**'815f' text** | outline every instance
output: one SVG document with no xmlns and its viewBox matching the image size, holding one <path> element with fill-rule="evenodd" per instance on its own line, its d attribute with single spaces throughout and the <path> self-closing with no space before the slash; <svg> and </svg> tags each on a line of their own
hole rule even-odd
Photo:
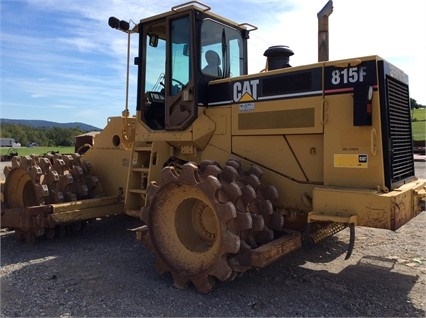
<svg viewBox="0 0 426 318">
<path fill-rule="evenodd" d="M 366 75 L 367 75 L 366 69 L 367 68 L 363 66 L 361 67 L 353 67 L 341 69 L 336 69 L 332 71 L 332 76 L 331 81 L 333 85 L 345 84 L 352 83 L 363 82 Z"/>
</svg>

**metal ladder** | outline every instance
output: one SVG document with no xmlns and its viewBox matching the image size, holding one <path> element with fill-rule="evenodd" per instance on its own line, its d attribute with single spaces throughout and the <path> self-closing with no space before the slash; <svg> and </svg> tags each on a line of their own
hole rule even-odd
<svg viewBox="0 0 426 318">
<path fill-rule="evenodd" d="M 152 153 L 152 148 L 151 144 L 145 144 L 147 143 L 140 144 L 134 143 L 132 151 L 132 157 L 131 166 L 129 171 L 126 200 L 126 214 L 139 218 L 140 214 L 140 210 L 145 203 L 149 178 L 151 157 Z"/>
</svg>

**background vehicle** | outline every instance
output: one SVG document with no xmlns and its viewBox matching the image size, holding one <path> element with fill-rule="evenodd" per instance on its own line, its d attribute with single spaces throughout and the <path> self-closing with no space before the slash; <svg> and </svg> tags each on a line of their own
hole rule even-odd
<svg viewBox="0 0 426 318">
<path fill-rule="evenodd" d="M 0 146 L 3 147 L 12 147 L 15 143 L 15 139 L 13 138 L 0 138 Z"/>
<path fill-rule="evenodd" d="M 254 25 L 236 23 L 212 13 L 209 6 L 195 1 L 173 7 L 171 11 L 142 20 L 131 29 L 127 22 L 110 17 L 109 26 L 139 36 L 139 55 L 135 60 L 138 70 L 138 89 L 135 116 L 130 116 L 127 105 L 120 117 L 110 117 L 104 130 L 95 136 L 93 144 L 83 155 L 47 155 L 43 157 L 15 157 L 10 168 L 5 169 L 6 181 L 3 188 L 2 226 L 14 228 L 17 238 L 32 241 L 37 236 L 53 237 L 55 227 L 77 230 L 92 218 L 119 213 L 141 218 L 143 225 L 138 232 L 138 238 L 156 254 L 156 269 L 161 273 L 171 272 L 175 287 L 185 288 L 191 283 L 201 292 L 210 292 L 214 280 L 227 281 L 254 267 L 263 267 L 301 246 L 303 240 L 317 242 L 349 226 L 351 235 L 347 258 L 352 250 L 356 225 L 395 230 L 419 213 L 425 196 L 425 181 L 415 178 L 410 118 L 408 76 L 379 56 L 369 56 L 328 62 L 326 17 L 332 12 L 330 1 L 319 14 L 320 38 L 319 62 L 308 65 L 290 67 L 289 58 L 294 52 L 283 46 L 274 46 L 265 51 L 267 65 L 264 72 L 247 75 L 247 41 Z"/>
</svg>

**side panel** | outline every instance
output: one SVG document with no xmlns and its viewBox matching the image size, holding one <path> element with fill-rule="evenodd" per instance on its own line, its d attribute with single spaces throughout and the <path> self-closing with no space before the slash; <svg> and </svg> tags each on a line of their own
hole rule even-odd
<svg viewBox="0 0 426 318">
<path fill-rule="evenodd" d="M 287 99 L 264 101 L 260 102 L 256 100 L 236 103 L 232 107 L 232 120 L 233 136 L 238 135 L 275 135 L 298 134 L 309 134 L 322 133 L 323 129 L 322 120 L 323 106 L 321 97 L 305 97 L 301 98 Z"/>
<path fill-rule="evenodd" d="M 103 130 L 103 131 L 94 137 L 94 146 L 83 155 L 82 160 L 86 160 L 90 162 L 92 167 L 92 174 L 98 177 L 103 190 L 106 195 L 115 195 L 119 193 L 120 189 L 125 190 L 127 183 L 128 172 L 131 162 L 131 149 L 125 149 L 121 140 L 122 138 L 122 131 L 123 119 L 119 117 L 110 118 L 107 125 Z M 136 120 L 128 118 L 128 121 L 134 122 Z"/>
<path fill-rule="evenodd" d="M 377 79 L 377 64 L 376 57 L 370 57 L 363 60 L 359 59 L 326 63 L 324 80 L 325 91 L 324 150 L 324 185 L 375 189 L 384 187 L 384 176 L 383 159 L 385 155 L 382 150 L 381 119 L 380 96 Z M 369 119 L 360 123 L 356 119 L 354 114 L 364 105 L 362 110 Z M 356 100 L 355 95 L 360 90 L 365 92 L 365 98 Z M 372 89 L 372 97 L 368 97 L 368 88 Z"/>
<path fill-rule="evenodd" d="M 303 183 L 322 183 L 323 178 L 322 161 L 322 135 L 293 135 L 285 136 L 281 135 L 275 136 L 236 136 L 232 138 L 233 148 L 233 153 L 237 155 L 248 159 L 257 164 L 268 168 L 286 178 Z"/>
</svg>

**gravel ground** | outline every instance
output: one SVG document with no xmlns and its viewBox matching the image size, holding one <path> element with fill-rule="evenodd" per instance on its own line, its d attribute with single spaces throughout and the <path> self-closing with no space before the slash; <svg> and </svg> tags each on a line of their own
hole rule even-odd
<svg viewBox="0 0 426 318">
<path fill-rule="evenodd" d="M 425 245 L 426 211 L 395 232 L 384 230 L 357 227 L 355 250 L 349 260 L 344 260 L 349 234 L 346 229 L 312 249 L 301 249 L 263 269 L 250 271 L 230 282 L 221 283 L 208 295 L 200 295 L 191 287 L 185 291 L 173 289 L 171 276 L 159 276 L 154 269 L 154 256 L 136 240 L 132 229 L 140 225 L 140 221 L 124 216 L 116 216 L 93 222 L 83 232 L 52 240 L 41 239 L 31 246 L 15 241 L 11 232 L 1 231 L 1 317 L 42 316 L 61 317 L 208 316 L 236 316 L 240 317 L 279 316 L 363 316 L 426 317 L 426 250 Z M 420 163 L 423 174 L 426 163 Z"/>
</svg>

